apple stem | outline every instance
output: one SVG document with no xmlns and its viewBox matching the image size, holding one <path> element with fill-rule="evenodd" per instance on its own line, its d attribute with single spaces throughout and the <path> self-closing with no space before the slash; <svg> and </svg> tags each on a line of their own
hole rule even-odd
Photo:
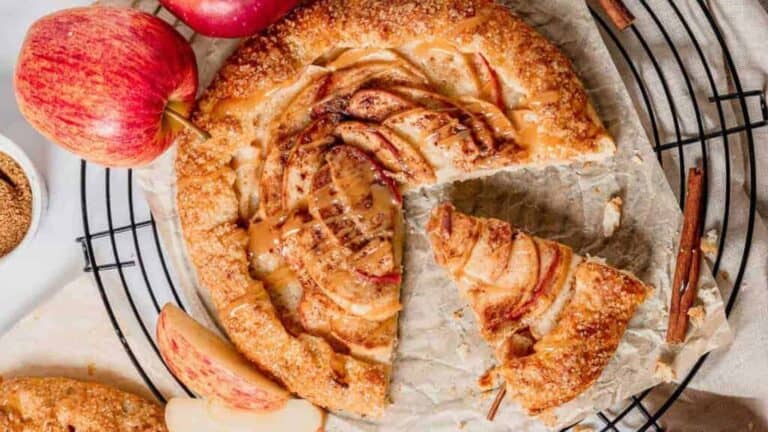
<svg viewBox="0 0 768 432">
<path fill-rule="evenodd" d="M 193 123 L 187 118 L 183 115 L 170 107 L 165 107 L 165 113 L 174 119 L 187 128 L 193 131 L 203 140 L 207 140 L 211 138 L 211 135 L 206 131 L 200 128 Z"/>
</svg>

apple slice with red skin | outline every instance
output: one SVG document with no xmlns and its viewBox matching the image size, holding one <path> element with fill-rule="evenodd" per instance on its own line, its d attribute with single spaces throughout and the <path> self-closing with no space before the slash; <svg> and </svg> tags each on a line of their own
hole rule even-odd
<svg viewBox="0 0 768 432">
<path fill-rule="evenodd" d="M 355 121 L 347 121 L 339 124 L 334 133 L 341 138 L 345 143 L 353 145 L 373 154 L 381 165 L 404 182 L 411 182 L 417 184 L 432 183 L 435 179 L 432 169 L 420 154 L 406 141 L 398 136 L 390 130 L 383 126 L 363 123 Z"/>
<path fill-rule="evenodd" d="M 337 184 L 342 183 L 339 187 L 343 197 L 350 195 L 347 204 L 353 208 L 364 208 L 359 206 L 363 204 L 360 196 L 351 196 L 353 190 L 343 187 L 344 179 L 354 180 L 355 176 L 349 173 L 356 173 L 363 176 L 359 178 L 368 178 L 365 174 L 366 168 L 370 169 L 372 173 L 370 186 L 379 183 L 387 187 L 391 194 L 392 204 L 398 206 L 402 206 L 402 198 L 398 186 L 385 169 L 377 160 L 364 151 L 356 147 L 347 145 L 342 145 L 334 148 L 327 154 L 326 159 L 328 161 L 334 180 Z"/>
<path fill-rule="evenodd" d="M 480 98 L 494 104 L 500 108 L 504 107 L 503 93 L 497 73 L 491 66 L 485 56 L 479 53 L 476 53 L 471 56 L 471 61 L 476 75 L 478 79 L 479 89 L 479 94 Z"/>
<path fill-rule="evenodd" d="M 300 262 L 291 265 L 300 265 L 299 270 L 304 271 L 313 280 L 320 290 L 336 304 L 349 313 L 373 321 L 382 321 L 395 315 L 401 308 L 399 301 L 399 284 L 376 285 L 363 281 L 349 263 L 349 257 L 333 237 L 333 233 L 318 222 L 315 223 L 286 238 L 285 248 L 300 256 Z"/>
<path fill-rule="evenodd" d="M 193 126 L 185 118 L 190 112 L 198 87 L 196 61 L 191 48 L 181 35 L 165 22 L 149 14 L 133 9 L 94 6 L 63 10 L 42 18 L 31 26 L 21 49 L 14 78 L 16 98 L 22 114 L 34 127 L 53 142 L 89 161 L 110 167 L 134 167 L 148 164 L 167 149 L 183 125 Z M 208 136 L 198 129 L 204 138 Z"/>
<path fill-rule="evenodd" d="M 486 122 L 484 117 L 468 110 L 460 104 L 438 93 L 422 89 L 404 86 L 396 86 L 391 88 L 391 91 L 416 104 L 433 111 L 448 113 L 470 129 L 474 138 L 482 152 L 486 152 L 495 148 L 495 144 L 493 132 L 489 124 Z"/>
<path fill-rule="evenodd" d="M 378 89 L 364 89 L 353 94 L 349 102 L 347 109 L 348 114 L 354 117 L 369 121 L 380 123 L 390 116 L 416 107 L 413 103 L 390 92 Z"/>
<path fill-rule="evenodd" d="M 393 272 L 378 276 L 367 273 L 361 270 L 357 270 L 357 273 L 364 279 L 372 283 L 377 284 L 400 284 L 402 280 L 402 274 L 398 272 Z"/>
<path fill-rule="evenodd" d="M 551 249 L 546 254 L 542 252 L 539 253 L 542 268 L 544 271 L 540 276 L 538 283 L 531 293 L 529 297 L 525 302 L 521 304 L 509 315 L 508 319 L 514 320 L 519 318 L 531 310 L 536 304 L 536 302 L 552 288 L 554 281 L 563 259 L 559 246 L 555 244 L 549 245 L 543 246 Z M 548 262 L 543 262 L 543 257 Z M 542 245 L 540 243 L 540 250 Z"/>
<path fill-rule="evenodd" d="M 176 377 L 197 394 L 206 398 L 219 401 L 236 408 L 260 411 L 274 411 L 282 408 L 290 396 L 288 392 L 264 376 L 228 343 L 195 321 L 176 306 L 167 303 L 160 314 L 157 325 L 157 340 L 160 353 L 171 371 Z"/>
<path fill-rule="evenodd" d="M 419 74 L 418 70 L 409 68 L 408 65 L 399 60 L 389 61 L 376 61 L 361 62 L 338 70 L 331 74 L 331 79 L 326 83 L 325 90 L 326 97 L 318 102 L 312 109 L 312 115 L 316 117 L 330 113 L 346 114 L 348 105 L 353 94 L 362 87 L 374 81 L 378 84 L 422 86 L 429 83 L 426 77 Z"/>
<path fill-rule="evenodd" d="M 161 4 L 197 32 L 206 36 L 226 38 L 239 38 L 253 35 L 276 21 L 288 12 L 297 4 L 299 0 L 160 0 Z"/>
<path fill-rule="evenodd" d="M 390 361 L 397 330 L 397 322 L 394 316 L 381 321 L 372 321 L 350 314 L 336 304 L 328 297 L 315 287 L 310 285 L 303 292 L 298 312 L 303 327 L 312 334 L 327 338 L 344 346 L 354 356 L 384 363 Z"/>
</svg>

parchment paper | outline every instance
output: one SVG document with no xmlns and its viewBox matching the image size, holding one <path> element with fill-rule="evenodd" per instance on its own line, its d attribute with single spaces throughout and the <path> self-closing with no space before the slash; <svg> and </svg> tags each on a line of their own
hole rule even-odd
<svg viewBox="0 0 768 432">
<path fill-rule="evenodd" d="M 579 253 L 605 258 L 612 265 L 631 271 L 656 288 L 653 296 L 643 304 L 631 322 L 618 351 L 598 381 L 585 393 L 557 410 L 558 426 L 571 424 L 597 409 L 608 408 L 628 397 L 660 382 L 653 372 L 658 357 L 670 361 L 679 377 L 704 353 L 728 343 L 730 334 L 723 312 L 723 305 L 717 286 L 704 268 L 697 303 L 706 309 L 705 323 L 696 329 L 681 349 L 669 350 L 663 342 L 678 233 L 681 217 L 677 202 L 661 170 L 620 77 L 584 3 L 567 0 L 548 0 L 535 2 L 509 2 L 509 6 L 557 44 L 571 58 L 599 112 L 619 146 L 616 157 L 606 163 L 502 172 L 492 177 L 415 192 L 406 197 L 407 238 L 402 299 L 404 310 L 400 319 L 400 337 L 391 392 L 393 405 L 379 426 L 334 416 L 329 417 L 329 431 L 376 430 L 420 431 L 464 430 L 531 431 L 545 428 L 540 422 L 526 417 L 514 403 L 504 403 L 493 425 L 483 419 L 494 393 L 480 391 L 477 379 L 494 364 L 492 352 L 480 337 L 472 313 L 458 295 L 455 285 L 434 262 L 423 228 L 429 210 L 441 200 L 451 200 L 461 209 L 477 215 L 499 217 L 535 234 L 571 245 Z M 193 270 L 186 257 L 175 207 L 174 151 L 169 151 L 153 165 L 137 173 L 187 298 L 193 302 L 192 314 L 207 326 L 214 326 L 204 288 L 197 285 Z M 235 43 L 196 37 L 193 44 L 199 59 L 202 82 L 206 84 L 232 49 Z M 605 203 L 614 196 L 622 197 L 624 204 L 621 226 L 611 238 L 604 238 L 602 226 Z M 152 11 L 157 3 L 141 1 L 140 8 Z"/>
</svg>

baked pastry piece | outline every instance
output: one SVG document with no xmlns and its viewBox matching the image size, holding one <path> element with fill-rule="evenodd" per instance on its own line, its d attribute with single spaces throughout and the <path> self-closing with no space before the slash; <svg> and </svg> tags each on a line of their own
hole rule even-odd
<svg viewBox="0 0 768 432">
<path fill-rule="evenodd" d="M 240 351 L 292 391 L 325 408 L 377 417 L 386 405 L 391 359 L 396 340 L 403 237 L 401 193 L 426 185 L 466 178 L 506 167 L 600 159 L 613 154 L 614 145 L 596 115 L 568 60 L 553 46 L 505 8 L 488 0 L 318 0 L 301 6 L 280 23 L 242 43 L 197 106 L 194 121 L 213 136 L 204 142 L 189 134 L 180 138 L 177 160 L 178 206 L 188 250 L 202 284 L 209 290 L 223 328 Z"/>
<path fill-rule="evenodd" d="M 427 228 L 437 262 L 449 271 L 458 284 L 462 294 L 471 304 L 484 337 L 495 349 L 507 387 L 507 392 L 533 415 L 541 414 L 576 397 L 594 383 L 614 354 L 628 322 L 649 293 L 649 289 L 633 276 L 600 263 L 579 257 L 567 246 L 528 235 L 497 219 L 472 217 L 458 212 L 451 204 L 442 204 L 433 210 Z"/>
<path fill-rule="evenodd" d="M 108 431 L 119 432 L 165 432 L 164 411 L 160 405 L 145 400 L 139 397 L 104 385 L 91 382 L 83 382 L 65 378 L 16 378 L 0 382 L 0 430 L 7 432 L 100 432 Z"/>
</svg>

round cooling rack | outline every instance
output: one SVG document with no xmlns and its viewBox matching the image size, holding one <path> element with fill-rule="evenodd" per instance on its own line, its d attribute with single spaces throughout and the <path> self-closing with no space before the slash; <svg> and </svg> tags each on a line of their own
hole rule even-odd
<svg viewBox="0 0 768 432">
<path fill-rule="evenodd" d="M 687 171 L 696 161 L 686 154 L 688 149 L 699 151 L 706 178 L 716 173 L 725 180 L 725 187 L 709 190 L 705 197 L 704 213 L 718 225 L 720 233 L 717 254 L 712 267 L 713 275 L 720 270 L 724 249 L 742 251 L 727 301 L 726 314 L 733 310 L 749 259 L 756 212 L 756 192 L 753 186 L 747 193 L 746 208 L 736 208 L 730 192 L 733 181 L 732 156 L 744 157 L 744 178 L 751 186 L 756 184 L 754 129 L 768 126 L 768 111 L 763 90 L 744 89 L 733 56 L 705 0 L 688 1 L 685 9 L 673 0 L 628 0 L 627 5 L 637 17 L 636 23 L 621 33 L 596 8 L 590 10 L 607 44 L 613 51 L 618 66 L 628 71 L 633 82 L 626 82 L 639 92 L 637 107 L 646 125 L 660 163 L 671 161 L 678 165 L 668 180 L 674 185 L 679 184 L 678 195 L 683 203 Z M 77 239 L 82 248 L 86 265 L 84 271 L 92 273 L 115 332 L 142 379 L 160 401 L 167 400 L 157 382 L 173 379 L 181 390 L 192 396 L 190 390 L 173 377 L 162 362 L 153 336 L 156 318 L 163 304 L 171 302 L 187 310 L 148 206 L 135 184 L 132 171 L 103 169 L 81 162 L 81 192 L 83 236 Z M 635 430 L 663 430 L 661 419 L 678 398 L 706 360 L 705 354 L 661 404 L 647 404 L 653 388 L 636 395 L 615 410 L 598 413 L 595 420 L 604 431 Z M 729 218 L 747 212 L 743 234 L 728 234 Z M 704 120 L 705 103 L 715 105 L 715 127 Z M 688 97 L 673 96 L 672 79 L 683 84 Z M 705 54 L 705 42 L 718 44 L 719 59 Z M 692 110 L 695 121 L 684 125 L 680 110 Z M 687 38 L 684 54 L 680 42 L 674 42 L 672 29 Z M 674 140 L 664 141 L 664 124 L 671 124 Z M 649 44 L 649 35 L 663 40 L 665 44 Z M 155 358 L 138 355 L 138 345 Z M 693 19 L 708 26 L 692 26 Z M 633 427 L 628 426 L 629 417 L 634 418 Z M 660 87 L 662 97 L 653 97 Z M 640 68 L 639 64 L 650 64 L 650 68 Z M 128 331 L 139 338 L 127 338 Z M 149 11 L 160 14 L 161 7 Z M 757 120 L 749 112 L 759 112 Z M 669 158 L 665 152 L 673 152 L 675 157 Z M 731 154 L 736 149 L 744 154 Z"/>
</svg>

